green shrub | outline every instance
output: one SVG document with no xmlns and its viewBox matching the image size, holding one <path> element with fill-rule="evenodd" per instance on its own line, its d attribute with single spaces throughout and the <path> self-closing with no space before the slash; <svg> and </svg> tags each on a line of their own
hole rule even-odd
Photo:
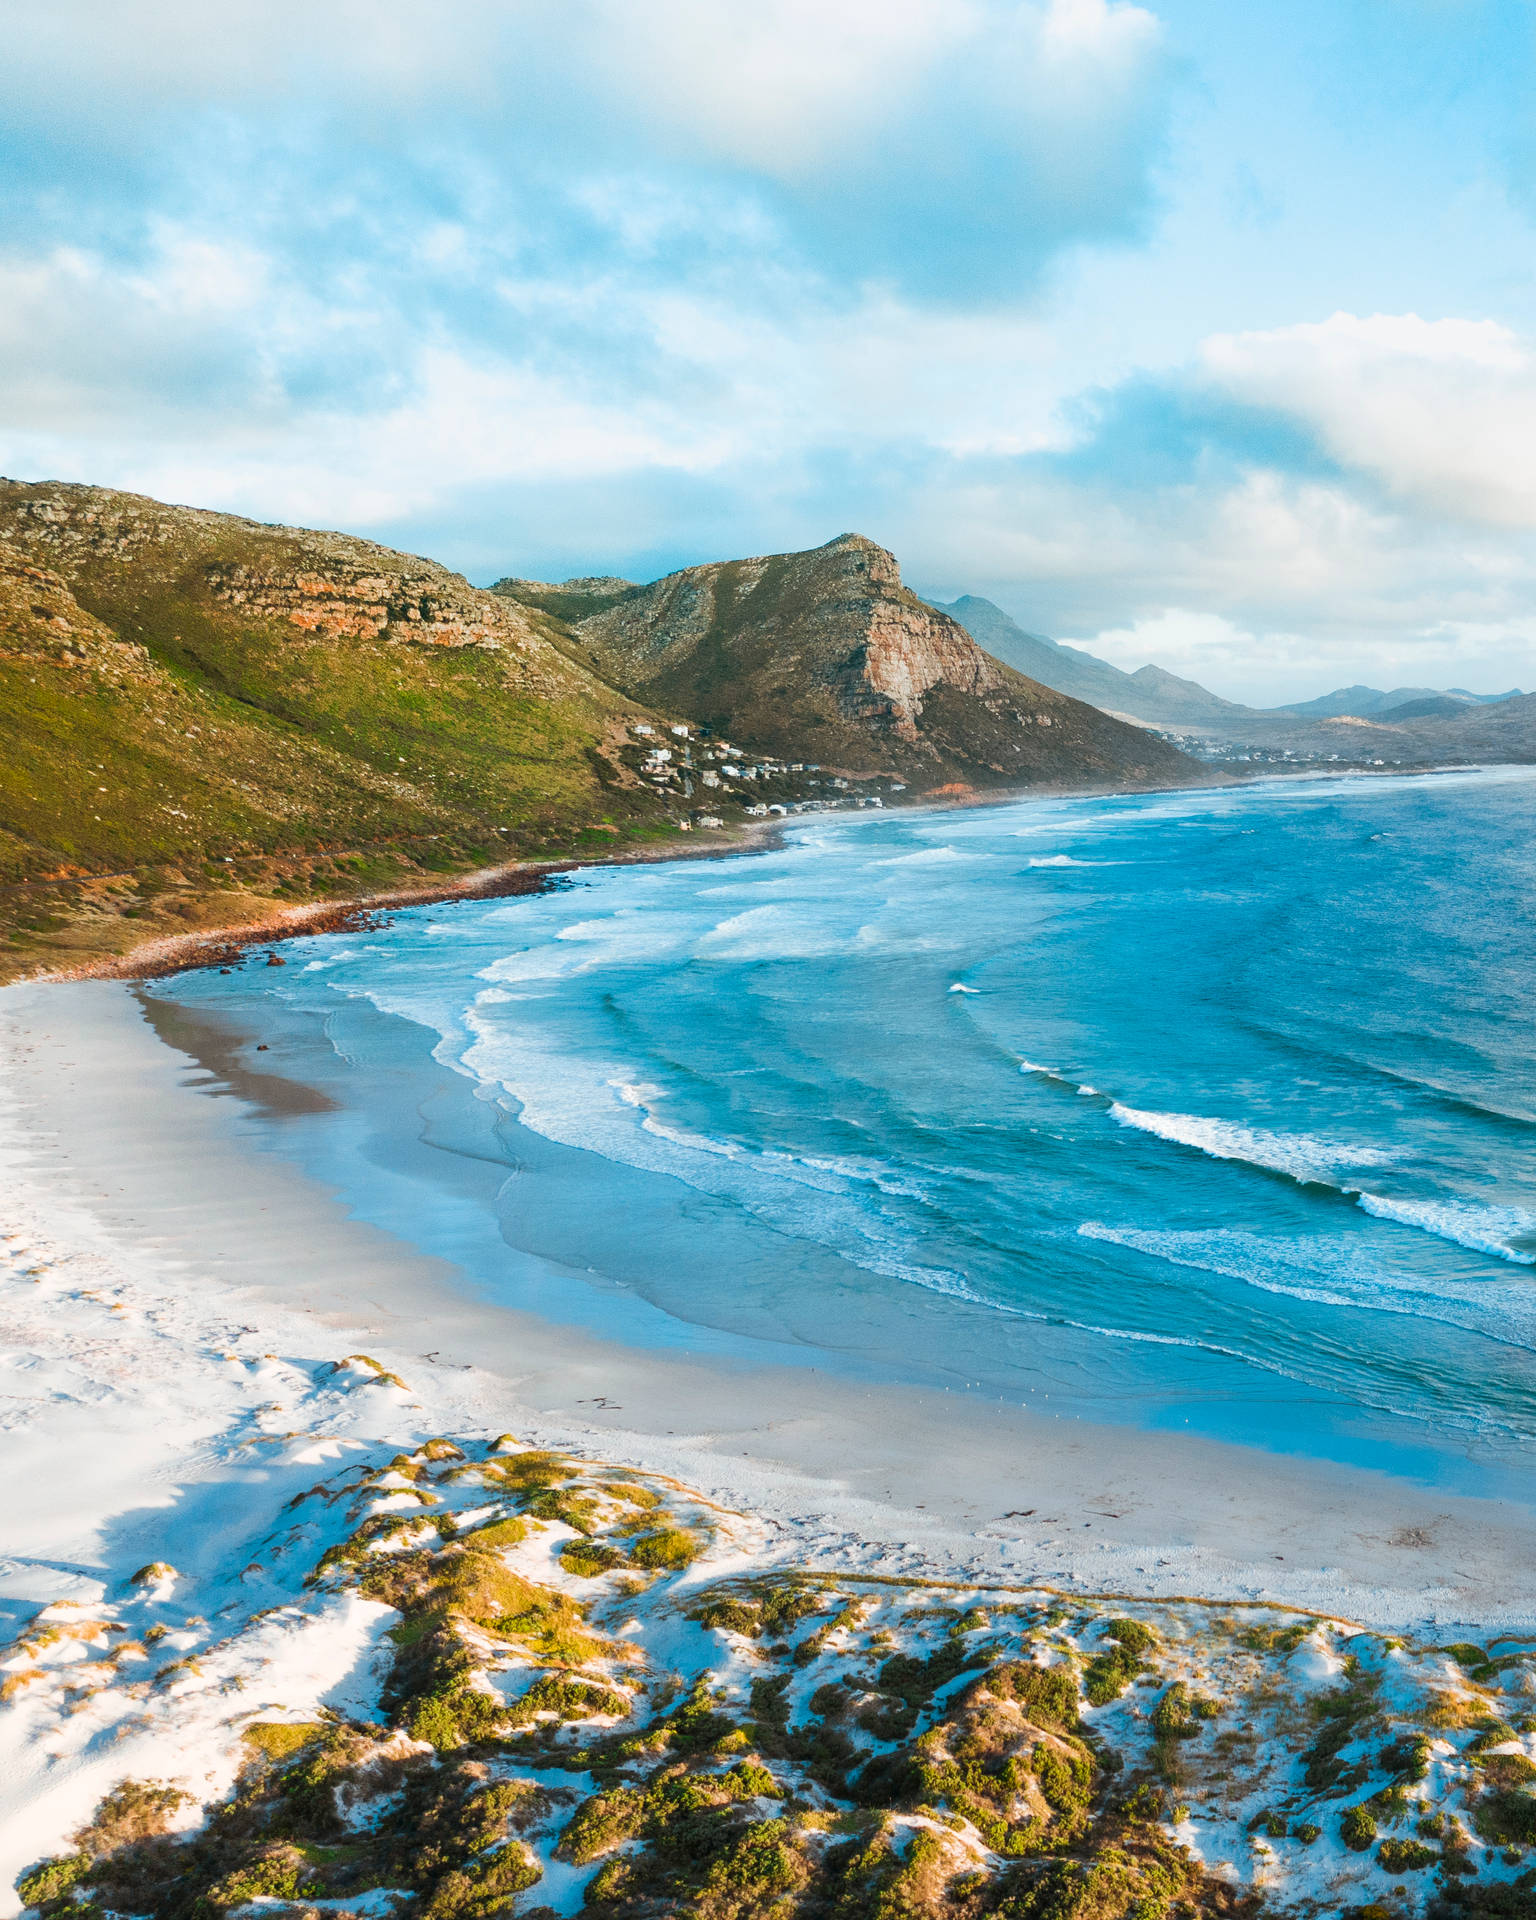
<svg viewBox="0 0 1536 1920">
<path fill-rule="evenodd" d="M 1303 1756 L 1305 1785 L 1315 1793 L 1334 1788 L 1342 1792 L 1366 1777 L 1369 1771 L 1369 1762 L 1345 1763 L 1341 1750 L 1357 1737 L 1363 1723 L 1375 1709 L 1375 1687 L 1369 1683 L 1348 1685 L 1319 1694 L 1310 1703 L 1310 1712 L 1324 1724 Z"/>
<path fill-rule="evenodd" d="M 1148 1652 L 1158 1644 L 1158 1637 L 1152 1629 L 1143 1623 L 1129 1618 L 1114 1618 L 1105 1623 L 1102 1630 L 1105 1637 L 1117 1643 L 1133 1656 Z"/>
<path fill-rule="evenodd" d="M 1150 1782 L 1142 1782 L 1130 1793 L 1122 1804 L 1121 1811 L 1125 1817 L 1136 1820 L 1155 1821 L 1162 1819 L 1167 1809 L 1168 1795 L 1165 1789 Z"/>
<path fill-rule="evenodd" d="M 1403 1734 L 1383 1750 L 1379 1756 L 1379 1763 L 1383 1770 L 1409 1782 L 1423 1781 L 1428 1775 L 1431 1743 L 1426 1734 Z M 1536 1776 L 1536 1767 L 1532 1767 L 1532 1774 Z"/>
<path fill-rule="evenodd" d="M 1382 1841 L 1378 1849 L 1378 1859 L 1384 1870 L 1390 1874 L 1399 1874 L 1428 1867 L 1440 1859 L 1439 1850 L 1416 1840 L 1389 1838 Z"/>
<path fill-rule="evenodd" d="M 540 1490 L 527 1501 L 527 1513 L 538 1519 L 561 1522 L 583 1536 L 591 1536 L 597 1529 L 598 1500 L 592 1494 L 569 1488 Z"/>
<path fill-rule="evenodd" d="M 566 1464 L 564 1457 L 556 1452 L 529 1450 L 518 1454 L 493 1456 L 484 1463 L 485 1471 L 498 1473 L 509 1485 L 529 1494 L 555 1486 L 576 1477 L 576 1469 Z"/>
<path fill-rule="evenodd" d="M 527 1524 L 518 1516 L 508 1516 L 476 1529 L 463 1537 L 465 1545 L 477 1551 L 500 1551 L 520 1544 L 527 1539 Z"/>
<path fill-rule="evenodd" d="M 165 1833 L 174 1814 L 192 1801 L 191 1794 L 163 1782 L 129 1779 L 124 1780 L 99 1803 L 91 1823 L 75 1836 L 84 1851 L 99 1856 L 124 1846 Z"/>
<path fill-rule="evenodd" d="M 1091 1792 L 1092 1766 L 1086 1754 L 1066 1754 L 1043 1743 L 1036 1744 L 1032 1757 L 1032 1767 L 1047 1803 L 1059 1813 L 1073 1813 L 1087 1806 Z"/>
<path fill-rule="evenodd" d="M 728 1631 L 754 1638 L 760 1637 L 763 1631 L 761 1612 L 758 1606 L 737 1598 L 727 1597 L 711 1600 L 687 1617 L 708 1629 Z"/>
<path fill-rule="evenodd" d="M 417 1697 L 411 1702 L 404 1723 L 411 1738 L 426 1742 L 442 1753 L 489 1738 L 497 1726 L 509 1718 L 509 1709 L 501 1697 L 487 1694 L 459 1678 L 438 1691 Z"/>
<path fill-rule="evenodd" d="M 1492 1787 L 1507 1788 L 1524 1785 L 1536 1779 L 1536 1764 L 1523 1754 L 1506 1754 L 1496 1753 L 1489 1756 L 1484 1764 L 1483 1773 L 1485 1781 Z"/>
<path fill-rule="evenodd" d="M 1526 1793 L 1513 1789 L 1498 1789 L 1482 1796 L 1475 1811 L 1474 1826 L 1481 1837 L 1493 1843 L 1529 1845 L 1536 1842 L 1536 1800 Z"/>
<path fill-rule="evenodd" d="M 565 1542 L 560 1549 L 560 1561 L 564 1569 L 582 1578 L 595 1578 L 617 1566 L 626 1564 L 627 1556 L 618 1548 L 587 1540 Z"/>
<path fill-rule="evenodd" d="M 420 1910 L 420 1920 L 498 1920 L 512 1913 L 514 1898 L 539 1882 L 543 1871 L 523 1846 L 513 1843 L 478 1857 L 464 1867 L 445 1874 L 434 1887 L 429 1903 Z"/>
<path fill-rule="evenodd" d="M 324 1736 L 328 1729 L 324 1723 L 253 1722 L 242 1729 L 241 1738 L 273 1761 L 285 1759 Z"/>
<path fill-rule="evenodd" d="M 1292 1828 L 1292 1836 L 1303 1844 L 1309 1846 L 1322 1836 L 1322 1827 L 1314 1822 L 1299 1822 Z"/>
<path fill-rule="evenodd" d="M 684 1700 L 658 1724 L 666 1732 L 671 1748 L 680 1752 L 719 1751 L 722 1743 L 736 1731 L 733 1720 L 718 1711 L 718 1697 L 709 1684 L 709 1676 L 701 1676 Z M 754 1682 L 753 1699 L 756 1704 L 759 1682 Z"/>
<path fill-rule="evenodd" d="M 1355 1806 L 1345 1811 L 1340 1822 L 1340 1835 L 1346 1846 L 1356 1852 L 1367 1852 L 1377 1836 L 1377 1823 L 1371 1813 L 1363 1806 Z"/>
<path fill-rule="evenodd" d="M 627 1788 L 619 1788 L 612 1791 L 598 1794 L 582 1803 L 566 1827 L 556 1847 L 556 1856 L 580 1867 L 636 1836 L 644 1823 L 647 1811 L 646 1794 Z"/>
<path fill-rule="evenodd" d="M 1455 1659 L 1464 1669 L 1475 1670 L 1488 1665 L 1488 1658 L 1484 1650 L 1472 1643 L 1454 1643 L 1440 1649 Z"/>
<path fill-rule="evenodd" d="M 650 1488 L 634 1483 L 619 1481 L 610 1481 L 602 1484 L 601 1491 L 618 1500 L 645 1509 L 654 1508 L 662 1503 L 662 1497 Z"/>
<path fill-rule="evenodd" d="M 1104 1705 L 1119 1697 L 1145 1665 L 1134 1652 L 1117 1645 L 1100 1651 L 1090 1662 L 1084 1675 L 1083 1690 L 1089 1703 L 1096 1706 Z"/>
<path fill-rule="evenodd" d="M 1200 1712 L 1196 1697 L 1192 1695 L 1186 1683 L 1179 1681 L 1170 1686 L 1161 1697 L 1153 1711 L 1151 1721 L 1158 1740 L 1192 1738 L 1197 1730 L 1196 1719 L 1208 1716 Z"/>
<path fill-rule="evenodd" d="M 1079 1699 L 1078 1684 L 1072 1670 L 1064 1665 L 1044 1667 L 1025 1662 L 1011 1662 L 988 1671 L 983 1683 L 988 1690 L 999 1698 L 1015 1700 L 1030 1718 L 1045 1727 L 1068 1728 L 1077 1725 Z"/>
<path fill-rule="evenodd" d="M 650 1570 L 673 1571 L 684 1569 L 695 1561 L 702 1550 L 701 1544 L 690 1531 L 678 1527 L 665 1527 L 640 1537 L 631 1548 L 630 1558 L 635 1565 Z"/>
<path fill-rule="evenodd" d="M 21 1876 L 16 1884 L 23 1903 L 29 1907 L 39 1907 L 50 1901 L 60 1899 L 88 1878 L 94 1865 L 91 1855 L 82 1852 L 48 1859 Z"/>
<path fill-rule="evenodd" d="M 310 1882 L 306 1857 L 298 1847 L 280 1844 L 267 1848 L 255 1859 L 226 1875 L 209 1888 L 206 1898 L 215 1911 L 229 1910 L 262 1899 L 293 1900 L 320 1890 Z"/>
<path fill-rule="evenodd" d="M 1300 1621 L 1284 1628 L 1262 1627 L 1251 1628 L 1240 1635 L 1241 1644 L 1255 1652 L 1277 1652 L 1287 1655 L 1295 1651 L 1314 1629 L 1315 1623 L 1311 1621 Z"/>
<path fill-rule="evenodd" d="M 631 1704 L 626 1696 L 606 1686 L 567 1676 L 544 1675 L 528 1689 L 508 1712 L 519 1723 L 525 1723 L 541 1711 L 553 1711 L 563 1720 L 577 1720 L 599 1715 L 622 1717 L 628 1714 Z"/>
<path fill-rule="evenodd" d="M 759 1762 L 742 1760 L 721 1777 L 722 1784 L 728 1786 L 732 1793 L 742 1798 L 766 1797 L 783 1798 L 783 1792 L 768 1769 Z"/>
<path fill-rule="evenodd" d="M 712 1863 L 704 1883 L 705 1900 L 724 1895 L 731 1900 L 733 1909 L 745 1898 L 755 1901 L 791 1892 L 808 1878 L 808 1869 L 802 1857 L 787 1843 L 788 1829 L 784 1821 L 776 1820 L 752 1826 Z"/>
</svg>

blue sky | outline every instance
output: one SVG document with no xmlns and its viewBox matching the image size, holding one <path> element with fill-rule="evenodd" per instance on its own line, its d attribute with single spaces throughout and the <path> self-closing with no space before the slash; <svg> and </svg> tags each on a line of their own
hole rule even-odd
<svg viewBox="0 0 1536 1920">
<path fill-rule="evenodd" d="M 988 594 L 1025 623 L 1133 667 L 1151 658 L 1233 697 L 1280 701 L 1348 682 L 1536 686 L 1536 29 L 1528 0 L 1163 0 L 758 0 L 750 10 L 691 0 L 469 0 L 431 11 L 399 0 L 52 1 L 47 9 L 0 0 L 8 63 L 0 101 L 0 471 L 111 484 L 266 518 L 342 527 L 440 557 L 478 579 L 616 571 L 641 579 L 693 561 L 814 544 L 853 527 L 891 546 L 921 590 Z"/>
</svg>

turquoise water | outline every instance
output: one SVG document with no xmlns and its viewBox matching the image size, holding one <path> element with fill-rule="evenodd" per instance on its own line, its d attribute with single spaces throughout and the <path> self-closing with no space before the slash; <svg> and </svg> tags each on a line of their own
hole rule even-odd
<svg viewBox="0 0 1536 1920">
<path fill-rule="evenodd" d="M 637 1340 L 811 1363 L 1147 1427 L 1178 1426 L 1268 1447 L 1383 1465 L 1449 1485 L 1518 1493 L 1536 1416 L 1536 769 L 1424 778 L 1273 784 L 1232 791 L 1015 803 L 962 813 L 821 816 L 768 855 L 583 872 L 542 897 L 412 910 L 381 931 L 289 943 L 286 968 L 180 976 L 154 994 L 287 1036 L 273 1056 L 328 1088 L 337 1109 L 272 1123 L 271 1144 L 321 1171 L 364 1216 L 454 1256 L 484 1296 Z"/>
</svg>

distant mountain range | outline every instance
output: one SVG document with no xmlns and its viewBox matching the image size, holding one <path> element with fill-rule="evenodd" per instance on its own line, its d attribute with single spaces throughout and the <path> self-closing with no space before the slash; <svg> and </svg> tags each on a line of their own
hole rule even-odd
<svg viewBox="0 0 1536 1920">
<path fill-rule="evenodd" d="M 1252 710 L 1220 698 L 1199 685 L 1151 664 L 1129 674 L 1088 653 L 1023 629 L 995 604 L 979 596 L 965 595 L 951 603 L 931 602 L 961 624 L 994 656 L 1042 683 L 1107 711 L 1153 725 L 1182 725 L 1239 715 Z"/>
<path fill-rule="evenodd" d="M 1520 689 L 1484 696 L 1458 688 L 1400 687 L 1389 692 L 1356 684 L 1307 701 L 1263 709 L 1225 700 L 1197 683 L 1150 664 L 1130 674 L 1088 653 L 1024 629 L 995 604 L 979 596 L 965 595 L 953 602 L 930 602 L 959 622 L 992 654 L 1046 685 L 1143 724 L 1174 729 L 1211 729 L 1223 735 L 1245 732 L 1247 722 L 1295 719 L 1318 721 L 1354 716 L 1391 724 L 1452 717 L 1521 697 Z"/>
<path fill-rule="evenodd" d="M 1387 692 L 1360 685 L 1336 690 L 1311 701 L 1288 704 L 1271 711 L 1315 718 L 1331 718 L 1345 715 L 1398 720 L 1451 715 L 1472 706 L 1497 704 L 1522 695 L 1518 687 L 1502 694 L 1478 695 L 1459 688 L 1440 690 L 1424 687 L 1403 687 Z"/>
</svg>

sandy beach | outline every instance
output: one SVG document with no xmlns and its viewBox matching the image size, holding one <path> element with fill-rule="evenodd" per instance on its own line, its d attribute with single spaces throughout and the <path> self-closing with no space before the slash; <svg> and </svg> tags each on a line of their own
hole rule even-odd
<svg viewBox="0 0 1536 1920">
<path fill-rule="evenodd" d="M 346 1215 L 336 1198 L 242 1137 L 252 1103 L 323 1097 L 257 1067 L 250 1052 L 200 1064 L 156 1036 L 128 986 L 98 982 L 9 989 L 1 998 L 6 1229 L 34 1277 L 8 1271 L 10 1454 L 16 1470 L 4 1538 L 6 1596 L 34 1606 L 93 1573 L 105 1535 L 142 1497 L 143 1460 L 151 1456 L 163 1500 L 201 1472 L 199 1451 L 176 1437 L 232 1326 L 242 1343 L 313 1366 L 361 1348 L 408 1381 L 414 1397 L 403 1431 L 503 1431 L 669 1473 L 764 1522 L 769 1556 L 785 1564 L 1054 1584 L 1075 1590 L 1286 1602 L 1383 1626 L 1530 1626 L 1531 1515 L 1507 1503 L 1459 1498 L 1400 1479 L 1169 1434 L 1146 1434 L 913 1388 L 854 1387 L 805 1367 L 756 1367 L 642 1351 L 479 1303 L 447 1264 Z M 128 1404 L 148 1386 L 139 1361 L 126 1400 L 118 1361 L 98 1330 L 75 1352 L 70 1315 L 102 1316 L 80 1298 L 44 1327 L 33 1312 L 38 1276 L 85 1260 L 124 1309 L 154 1320 L 155 1412 Z M 88 1395 L 45 1384 L 66 1365 L 91 1375 Z M 98 1445 L 104 1421 L 134 1435 L 123 1451 Z"/>
</svg>

